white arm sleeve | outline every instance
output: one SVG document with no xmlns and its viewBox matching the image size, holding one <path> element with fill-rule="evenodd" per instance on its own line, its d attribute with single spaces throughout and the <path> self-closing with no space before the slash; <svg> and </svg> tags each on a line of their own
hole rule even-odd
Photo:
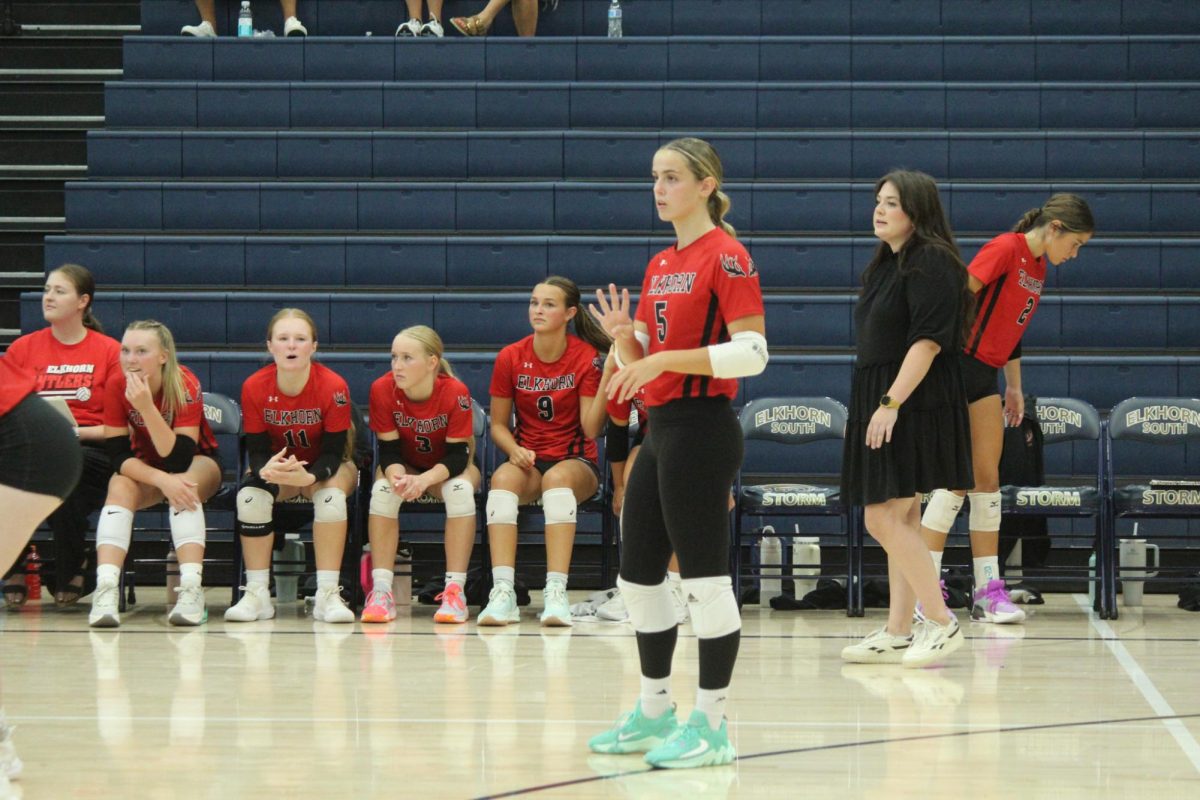
<svg viewBox="0 0 1200 800">
<path fill-rule="evenodd" d="M 707 346 L 713 375 L 718 378 L 737 378 L 757 375 L 763 372 L 769 360 L 767 341 L 763 335 L 753 331 L 744 331 L 732 334 L 730 342 Z"/>
<path fill-rule="evenodd" d="M 634 334 L 635 338 L 641 346 L 643 357 L 649 349 L 649 337 L 648 333 L 635 330 Z M 614 343 L 613 349 L 615 362 L 618 370 L 623 369 L 625 365 L 620 356 L 619 346 Z"/>
</svg>

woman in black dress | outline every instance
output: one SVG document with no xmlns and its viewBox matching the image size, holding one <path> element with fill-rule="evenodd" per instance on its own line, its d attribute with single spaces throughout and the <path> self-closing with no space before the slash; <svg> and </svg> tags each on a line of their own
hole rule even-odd
<svg viewBox="0 0 1200 800">
<path fill-rule="evenodd" d="M 842 652 L 843 659 L 857 663 L 898 663 L 915 668 L 939 661 L 962 645 L 964 637 L 953 614 L 945 606 L 931 557 L 920 536 L 920 495 L 939 487 L 970 488 L 972 484 L 969 418 L 958 358 L 971 299 L 965 270 L 932 178 L 920 172 L 896 171 L 877 181 L 874 232 L 881 242 L 863 277 L 863 287 L 855 312 L 857 354 L 844 452 L 842 491 L 848 502 L 865 506 L 865 526 L 887 551 L 890 595 L 888 624 Z M 919 599 L 926 621 L 913 631 L 913 609 Z"/>
</svg>

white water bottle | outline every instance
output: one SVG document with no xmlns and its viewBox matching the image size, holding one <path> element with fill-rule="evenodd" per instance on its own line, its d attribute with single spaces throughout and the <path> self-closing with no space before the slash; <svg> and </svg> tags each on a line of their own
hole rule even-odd
<svg viewBox="0 0 1200 800">
<path fill-rule="evenodd" d="M 408 606 L 412 604 L 413 586 L 412 559 L 412 550 L 408 548 L 400 548 L 397 552 L 394 569 L 393 586 L 393 596 L 396 606 Z"/>
<path fill-rule="evenodd" d="M 622 9 L 619 0 L 612 0 L 607 12 L 608 26 L 608 38 L 623 38 L 622 15 Z"/>
<path fill-rule="evenodd" d="M 794 537 L 793 542 L 792 553 L 793 575 L 795 586 L 795 598 L 798 600 L 817 588 L 817 579 L 820 574 L 820 552 L 819 537 Z"/>
<path fill-rule="evenodd" d="M 782 544 L 780 539 L 774 536 L 774 530 L 772 526 L 764 526 L 760 549 L 760 607 L 770 608 L 770 599 L 782 595 Z"/>
<path fill-rule="evenodd" d="M 242 0 L 238 18 L 237 37 L 254 37 L 254 32 L 250 0 Z"/>
<path fill-rule="evenodd" d="M 286 534 L 283 549 L 274 554 L 275 570 L 275 590 L 277 603 L 292 603 L 296 601 L 299 593 L 299 577 L 303 573 L 306 559 L 304 544 L 300 540 L 298 534 Z"/>
</svg>

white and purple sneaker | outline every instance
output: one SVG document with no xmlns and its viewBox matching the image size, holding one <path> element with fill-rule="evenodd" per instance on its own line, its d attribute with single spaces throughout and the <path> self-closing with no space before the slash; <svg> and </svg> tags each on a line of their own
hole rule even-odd
<svg viewBox="0 0 1200 800">
<path fill-rule="evenodd" d="M 1000 624 L 1015 624 L 1023 622 L 1026 617 L 1025 612 L 1013 603 L 1007 591 L 1004 581 L 1000 579 L 995 579 L 988 582 L 983 589 L 975 593 L 971 614 L 972 620 Z"/>
</svg>

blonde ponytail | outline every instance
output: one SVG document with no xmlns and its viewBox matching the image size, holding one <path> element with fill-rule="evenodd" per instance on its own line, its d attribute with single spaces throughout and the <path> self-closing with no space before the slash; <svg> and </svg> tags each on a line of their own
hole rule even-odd
<svg viewBox="0 0 1200 800">
<path fill-rule="evenodd" d="M 133 321 L 127 326 L 126 331 L 151 331 L 157 336 L 160 347 L 167 355 L 167 359 L 162 368 L 162 398 L 161 411 L 165 420 L 170 420 L 173 426 L 174 415 L 187 403 L 187 394 L 183 379 L 182 371 L 177 359 L 176 345 L 171 331 L 162 323 L 152 319 Z"/>
</svg>

